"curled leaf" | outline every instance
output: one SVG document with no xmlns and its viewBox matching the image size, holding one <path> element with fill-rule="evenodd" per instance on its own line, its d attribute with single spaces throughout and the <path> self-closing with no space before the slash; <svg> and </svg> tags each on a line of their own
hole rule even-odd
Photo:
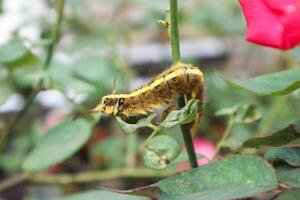
<svg viewBox="0 0 300 200">
<path fill-rule="evenodd" d="M 177 158 L 180 152 L 180 148 L 177 142 L 172 137 L 164 135 L 160 135 L 162 136 L 157 136 L 150 140 L 146 146 L 143 151 L 143 159 L 146 166 L 153 169 L 165 169 L 170 162 Z"/>
<path fill-rule="evenodd" d="M 200 105 L 200 101 L 195 99 L 192 99 L 188 101 L 184 108 L 177 110 L 171 111 L 166 118 L 162 123 L 163 126 L 167 128 L 170 128 L 180 124 L 186 124 L 192 122 L 196 116 L 197 112 L 198 114 L 199 109 L 203 109 L 198 105 Z"/>
<path fill-rule="evenodd" d="M 276 148 L 273 148 L 267 151 L 264 155 L 265 159 L 269 161 L 283 161 L 294 167 L 299 167 L 300 165 L 300 148 L 298 147 L 280 147 Z"/>
<path fill-rule="evenodd" d="M 156 113 L 152 113 L 145 118 L 140 119 L 137 123 L 133 124 L 128 123 L 122 120 L 123 119 L 119 116 L 116 116 L 116 119 L 118 123 L 121 130 L 128 134 L 130 134 L 135 133 L 137 129 L 143 127 L 147 127 L 156 116 Z"/>
</svg>

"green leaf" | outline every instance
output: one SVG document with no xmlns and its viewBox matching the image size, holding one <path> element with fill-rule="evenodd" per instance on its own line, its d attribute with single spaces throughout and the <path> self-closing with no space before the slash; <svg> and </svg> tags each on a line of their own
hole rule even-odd
<svg viewBox="0 0 300 200">
<path fill-rule="evenodd" d="M 283 192 L 276 198 L 273 200 L 299 200 L 300 194 L 300 190 L 289 190 L 291 191 Z"/>
<path fill-rule="evenodd" d="M 62 63 L 57 62 L 53 61 L 50 65 L 49 70 L 49 75 L 54 86 L 68 91 L 69 88 L 71 88 L 77 93 L 75 94 L 82 93 L 89 93 L 96 90 L 95 89 L 92 85 L 91 85 L 76 78 L 72 75 L 72 68 Z"/>
<path fill-rule="evenodd" d="M 25 55 L 24 55 L 20 58 L 17 60 L 11 62 L 7 64 L 6 65 L 12 68 L 15 67 L 36 67 L 39 63 L 40 65 L 40 61 L 39 58 L 28 50 Z"/>
<path fill-rule="evenodd" d="M 92 125 L 84 119 L 80 119 L 72 121 L 68 120 L 49 130 L 37 143 L 33 150 L 26 158 L 23 164 L 22 168 L 27 171 L 35 171 L 39 170 L 44 169 L 53 165 L 61 162 L 68 158 L 76 152 L 88 139 L 90 137 Z"/>
<path fill-rule="evenodd" d="M 271 146 L 276 147 L 284 145 L 300 137 L 300 125 L 298 122 L 297 124 L 293 124 L 281 130 L 276 132 L 269 136 L 258 138 L 253 138 L 248 140 L 243 143 L 243 147 L 250 148 L 258 148 L 261 146 Z"/>
<path fill-rule="evenodd" d="M 180 152 L 180 147 L 176 141 L 172 137 L 164 135 L 160 135 L 162 136 L 157 136 L 150 140 L 143 150 L 143 159 L 146 166 L 153 169 L 165 169 L 170 162 L 177 158 Z"/>
<path fill-rule="evenodd" d="M 223 78 L 226 83 L 235 88 L 252 92 L 258 95 L 283 95 L 291 93 L 300 87 L 300 70 L 298 69 L 294 69 L 292 70 L 288 70 L 260 76 L 247 80 L 233 81 Z"/>
<path fill-rule="evenodd" d="M 281 161 L 283 161 L 294 167 L 300 166 L 300 148 L 298 147 L 280 147 L 278 148 L 274 148 L 268 151 L 264 154 L 265 159 L 272 162 L 280 160 Z"/>
<path fill-rule="evenodd" d="M 130 124 L 122 120 L 123 119 L 119 116 L 116 116 L 116 119 L 118 123 L 121 130 L 128 134 L 130 134 L 135 133 L 137 129 L 143 127 L 147 127 L 156 116 L 156 113 L 152 113 L 145 118 L 140 119 L 136 124 Z"/>
<path fill-rule="evenodd" d="M 12 39 L 5 44 L 1 46 L 0 47 L 0 63 L 4 64 L 9 67 L 17 67 L 34 66 L 38 64 L 39 60 L 37 56 L 36 56 L 29 50 L 25 47 L 20 37 L 14 36 Z"/>
<path fill-rule="evenodd" d="M 177 110 L 171 111 L 166 118 L 162 123 L 162 126 L 168 128 L 170 128 L 180 124 L 186 124 L 192 122 L 194 119 L 199 110 L 199 109 L 203 109 L 201 108 L 199 108 L 200 101 L 195 99 L 192 99 L 188 101 L 184 108 Z"/>
<path fill-rule="evenodd" d="M 114 191 L 123 194 L 128 194 L 149 196 L 154 199 L 172 200 L 176 199 L 187 200 L 226 200 L 237 199 L 245 197 L 249 197 L 257 194 L 271 190 L 276 189 L 278 183 L 277 178 L 271 165 L 259 157 L 250 155 L 240 155 L 228 157 L 222 160 L 218 161 L 172 176 L 154 184 L 132 190 Z"/>
<path fill-rule="evenodd" d="M 0 47 L 0 63 L 9 63 L 17 60 L 23 57 L 27 52 L 27 50 L 23 44 L 22 40 L 19 37 L 15 36 L 9 41 Z"/>
<path fill-rule="evenodd" d="M 110 62 L 99 57 L 95 56 L 91 56 L 87 57 L 84 57 L 78 60 L 74 63 L 74 68 L 72 68 L 72 76 L 77 79 L 90 84 L 96 86 L 100 91 L 105 93 L 112 90 L 112 77 L 117 77 L 115 86 L 117 91 L 123 88 L 124 84 L 125 77 L 122 73 L 117 71 L 116 67 Z"/>
<path fill-rule="evenodd" d="M 111 200 L 148 200 L 148 198 L 144 197 L 128 195 L 115 193 L 107 191 L 93 190 L 95 191 L 90 191 L 68 196 L 58 199 L 61 200 L 97 200 L 95 199 Z"/>
<path fill-rule="evenodd" d="M 234 116 L 234 121 L 237 123 L 252 123 L 260 119 L 261 118 L 261 114 L 259 111 L 257 106 L 253 104 L 238 104 L 231 107 L 225 108 L 223 108 L 218 111 L 217 111 L 215 115 L 218 116 L 230 115 Z"/>
<path fill-rule="evenodd" d="M 283 183 L 284 184 L 294 187 L 300 187 L 300 168 L 294 168 L 290 166 L 286 165 L 282 165 L 275 168 L 275 169 L 279 182 Z"/>
<path fill-rule="evenodd" d="M 277 180 L 273 169 L 269 164 L 259 157 L 250 155 L 241 155 L 237 156 L 234 156 L 190 170 L 168 178 L 157 183 L 158 187 L 164 192 L 164 195 L 170 197 L 169 199 L 181 199 L 188 200 L 186 199 L 209 200 L 224 200 L 235 199 L 244 197 L 248 197 L 255 194 L 271 190 L 277 188 Z"/>
</svg>

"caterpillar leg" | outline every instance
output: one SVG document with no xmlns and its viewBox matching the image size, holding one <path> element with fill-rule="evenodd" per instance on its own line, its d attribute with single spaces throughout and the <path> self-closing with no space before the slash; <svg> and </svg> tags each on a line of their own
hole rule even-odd
<svg viewBox="0 0 300 200">
<path fill-rule="evenodd" d="M 160 122 L 161 120 L 161 122 L 165 120 L 165 119 L 171 111 L 178 109 L 177 108 L 177 106 L 173 105 L 170 106 L 162 112 Z"/>
</svg>

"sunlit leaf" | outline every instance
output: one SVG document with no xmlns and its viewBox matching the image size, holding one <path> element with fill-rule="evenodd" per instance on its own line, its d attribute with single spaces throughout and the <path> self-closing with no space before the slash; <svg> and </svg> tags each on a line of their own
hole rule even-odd
<svg viewBox="0 0 300 200">
<path fill-rule="evenodd" d="M 150 140 L 143 150 L 143 159 L 146 166 L 150 168 L 157 169 L 165 169 L 170 162 L 177 158 L 180 152 L 180 147 L 176 141 L 172 137 L 164 135 L 160 135 L 162 136 L 157 136 Z"/>
<path fill-rule="evenodd" d="M 269 136 L 258 138 L 253 138 L 248 140 L 243 143 L 243 147 L 250 148 L 257 148 L 261 146 L 271 146 L 276 147 L 284 145 L 300 137 L 300 126 L 298 122 L 297 124 L 293 124 L 281 130 L 276 132 Z"/>
<path fill-rule="evenodd" d="M 68 120 L 49 130 L 43 137 L 39 139 L 36 145 L 26 158 L 23 164 L 22 169 L 29 171 L 34 171 L 41 170 L 63 161 L 68 158 L 76 152 L 87 140 L 90 137 L 92 124 L 82 119 L 72 121 Z"/>
<path fill-rule="evenodd" d="M 199 100 L 192 99 L 188 101 L 184 108 L 177 110 L 171 111 L 166 118 L 162 123 L 163 126 L 167 128 L 170 128 L 180 124 L 186 124 L 192 122 L 194 119 L 199 110 L 199 109 L 203 109 L 198 105 L 200 104 Z"/>
<path fill-rule="evenodd" d="M 280 182 L 287 185 L 295 187 L 300 187 L 300 167 L 296 168 L 286 165 L 281 165 L 275 168 L 275 169 L 279 182 Z"/>
<path fill-rule="evenodd" d="M 151 114 L 146 117 L 147 118 L 143 118 L 139 120 L 138 121 L 138 122 L 134 124 L 130 124 L 122 120 L 123 119 L 119 116 L 116 117 L 116 119 L 118 123 L 120 128 L 126 133 L 131 134 L 135 132 L 136 132 L 137 129 L 143 127 L 147 127 L 156 116 L 156 113 L 151 113 Z"/>
<path fill-rule="evenodd" d="M 280 147 L 276 148 L 273 148 L 267 151 L 264 155 L 265 159 L 266 159 L 269 161 L 283 161 L 287 163 L 292 166 L 300 166 L 300 147 Z"/>
<path fill-rule="evenodd" d="M 252 92 L 258 95 L 283 95 L 291 93 L 300 87 L 300 70 L 298 69 L 294 69 L 292 70 L 288 70 L 260 76 L 247 80 L 232 81 L 228 79 L 224 78 L 224 81 L 231 86 L 240 89 Z"/>
</svg>

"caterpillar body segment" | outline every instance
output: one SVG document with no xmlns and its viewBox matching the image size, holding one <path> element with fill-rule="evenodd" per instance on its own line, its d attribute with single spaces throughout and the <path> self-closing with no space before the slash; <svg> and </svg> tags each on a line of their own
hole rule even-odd
<svg viewBox="0 0 300 200">
<path fill-rule="evenodd" d="M 198 68 L 188 64 L 178 63 L 157 76 L 147 84 L 127 94 L 113 94 L 102 97 L 102 103 L 90 111 L 95 112 L 102 112 L 112 116 L 119 115 L 127 117 L 138 115 L 145 115 L 151 112 L 155 109 L 171 101 L 176 97 L 180 95 L 186 95 L 188 99 L 194 98 L 199 100 L 203 105 L 204 99 L 204 80 L 202 72 Z M 200 121 L 202 110 L 200 110 L 193 123 L 193 129 L 197 127 Z"/>
</svg>

